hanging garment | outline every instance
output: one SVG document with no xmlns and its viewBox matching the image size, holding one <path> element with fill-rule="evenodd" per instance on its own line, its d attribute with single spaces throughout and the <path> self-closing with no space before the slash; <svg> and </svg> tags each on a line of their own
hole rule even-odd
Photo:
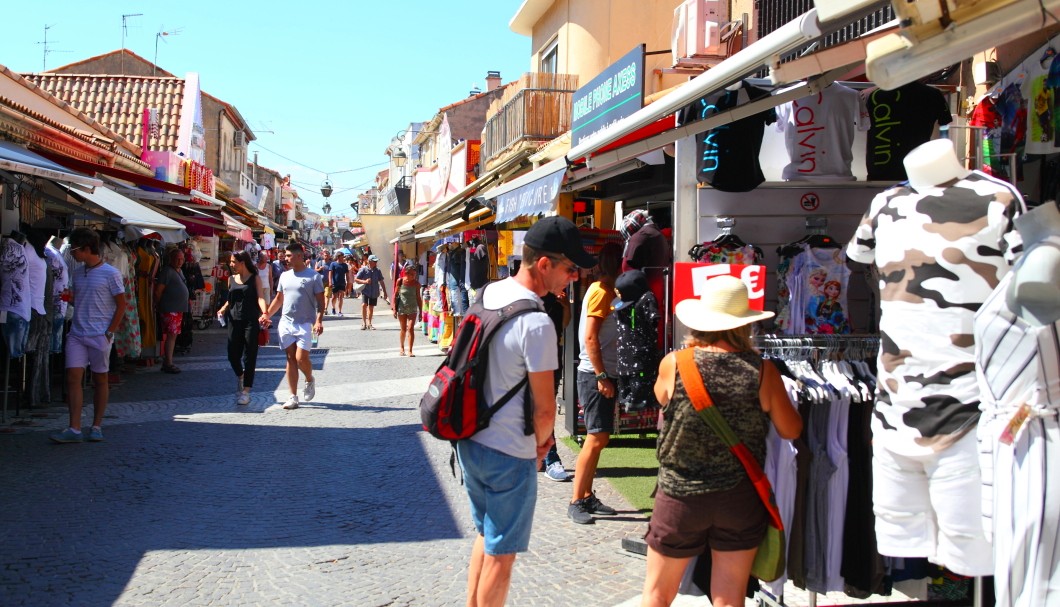
<svg viewBox="0 0 1060 607">
<path fill-rule="evenodd" d="M 1060 488 L 1056 483 L 1056 467 L 1060 465 L 1060 320 L 1046 325 L 1033 325 L 1021 318 L 1009 306 L 1006 299 L 1014 273 L 1005 276 L 975 316 L 977 377 L 983 398 L 983 415 L 978 428 L 980 463 L 983 478 L 984 528 L 992 538 L 994 557 L 994 575 L 1007 583 L 996 585 L 996 605 L 1003 607 L 1026 607 L 1057 604 L 1060 600 L 1060 573 L 1054 554 L 1060 544 L 1060 525 L 1055 514 L 1060 510 Z M 1011 432 L 1009 425 L 1024 405 L 1027 418 L 1016 432 Z M 1060 237 L 1054 235 L 1037 245 L 1060 248 Z"/>
<path fill-rule="evenodd" d="M 51 303 L 52 301 L 51 314 L 52 322 L 50 352 L 55 353 L 62 353 L 62 348 L 63 325 L 68 305 L 67 301 L 63 298 L 63 292 L 70 287 L 70 278 L 69 269 L 59 250 L 49 243 L 45 248 L 45 254 L 52 280 Z"/>
<path fill-rule="evenodd" d="M 852 148 L 856 131 L 868 128 L 868 120 L 861 119 L 859 94 L 854 90 L 839 84 L 832 84 L 817 94 L 777 106 L 777 130 L 784 133 L 790 162 L 783 170 L 782 177 L 786 180 L 855 181 L 851 168 L 853 157 Z"/>
<path fill-rule="evenodd" d="M 979 416 L 980 397 L 974 371 L 974 337 L 971 332 L 974 313 L 1006 273 L 1020 236 L 1013 229 L 1013 219 L 1021 202 L 1020 194 L 1009 184 L 975 171 L 944 189 L 934 188 L 922 194 L 902 185 L 876 195 L 847 248 L 848 257 L 857 262 L 876 265 L 880 272 L 881 310 L 880 328 L 882 345 L 878 365 L 880 391 L 873 424 L 874 442 L 905 456 L 930 455 L 955 442 L 975 426 Z"/>
<path fill-rule="evenodd" d="M 29 266 L 24 245 L 13 238 L 4 238 L 0 248 L 0 311 L 13 313 L 25 320 L 29 321 L 31 308 L 31 298 L 29 292 L 29 279 L 28 274 Z"/>
<path fill-rule="evenodd" d="M 846 253 L 840 248 L 813 248 L 803 243 L 802 251 L 792 259 L 785 273 L 786 291 L 788 303 L 787 318 L 782 332 L 789 334 L 847 334 L 852 332 L 846 315 L 847 305 L 847 293 L 850 271 L 846 264 Z"/>
<path fill-rule="evenodd" d="M 753 190 L 765 180 L 759 160 L 765 125 L 775 123 L 777 116 L 774 108 L 707 131 L 695 136 L 697 149 L 697 181 L 725 192 L 745 192 Z M 770 95 L 768 91 L 743 82 L 737 90 L 725 89 L 694 101 L 679 112 L 678 121 L 681 126 L 706 118 Z"/>
<path fill-rule="evenodd" d="M 141 328 L 139 318 L 136 284 L 136 255 L 129 247 L 122 247 L 122 254 L 123 260 L 120 260 L 118 268 L 121 273 L 126 294 L 125 319 L 121 324 L 115 336 L 115 348 L 120 357 L 137 358 L 142 354 L 141 341 Z"/>
<path fill-rule="evenodd" d="M 658 327 L 661 316 L 654 294 L 649 291 L 643 294 L 634 304 L 621 307 L 613 312 L 617 326 L 617 346 L 618 360 L 616 368 L 617 380 L 617 404 L 629 410 L 643 409 L 657 404 L 654 392 L 654 385 L 657 378 L 660 358 L 657 347 L 658 339 Z"/>
<path fill-rule="evenodd" d="M 918 82 L 914 82 L 890 91 L 875 88 L 862 91 L 863 106 L 871 125 L 868 133 L 866 154 L 867 180 L 899 182 L 907 179 L 903 160 L 910 151 L 931 139 L 936 124 L 946 125 L 953 121 L 945 97 L 937 89 Z"/>
<path fill-rule="evenodd" d="M 153 286 L 159 260 L 147 247 L 141 245 L 137 247 L 136 254 L 138 317 L 140 325 L 141 345 L 143 349 L 154 348 L 158 342 L 154 307 Z"/>
</svg>

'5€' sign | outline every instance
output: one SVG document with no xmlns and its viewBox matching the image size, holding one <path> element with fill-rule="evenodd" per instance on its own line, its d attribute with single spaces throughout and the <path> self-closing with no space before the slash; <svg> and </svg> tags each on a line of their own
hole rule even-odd
<svg viewBox="0 0 1060 607">
<path fill-rule="evenodd" d="M 747 285 L 749 293 L 749 307 L 754 310 L 764 310 L 766 266 L 756 265 L 728 264 L 709 264 L 680 262 L 675 264 L 675 279 L 673 305 L 682 300 L 700 296 L 706 281 L 717 276 L 730 275 L 740 278 Z"/>
</svg>

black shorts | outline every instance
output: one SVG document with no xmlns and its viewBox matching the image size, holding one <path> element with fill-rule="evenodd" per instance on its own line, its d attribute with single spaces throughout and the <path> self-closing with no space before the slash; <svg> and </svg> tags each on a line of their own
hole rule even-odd
<svg viewBox="0 0 1060 607">
<path fill-rule="evenodd" d="M 647 545 L 662 555 L 675 558 L 684 558 L 703 554 L 707 548 L 719 551 L 736 551 L 757 548 L 765 536 L 769 520 L 767 511 L 750 480 L 746 479 L 732 489 L 687 497 L 670 497 L 660 490 L 656 493 L 654 509 L 645 538 Z"/>
<path fill-rule="evenodd" d="M 371 297 L 367 295 L 362 295 L 362 303 L 373 307 L 377 306 L 378 297 Z"/>
<path fill-rule="evenodd" d="M 615 427 L 615 398 L 605 398 L 597 389 L 597 381 L 592 373 L 577 371 L 577 385 L 578 399 L 583 409 L 584 422 L 587 434 L 606 433 L 614 433 Z"/>
</svg>

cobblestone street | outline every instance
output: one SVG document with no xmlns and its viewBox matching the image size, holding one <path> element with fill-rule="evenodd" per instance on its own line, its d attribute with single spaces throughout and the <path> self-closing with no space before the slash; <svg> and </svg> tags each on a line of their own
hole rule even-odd
<svg viewBox="0 0 1060 607">
<path fill-rule="evenodd" d="M 164 375 L 154 367 L 123 375 L 123 384 L 113 387 L 102 444 L 56 445 L 47 441 L 47 432 L 65 426 L 65 404 L 35 409 L 0 437 L 0 555 L 0 595 L 5 606 L 90 605 L 463 605 L 466 564 L 473 534 L 465 494 L 449 469 L 449 445 L 421 432 L 416 405 L 441 356 L 437 348 L 418 335 L 416 358 L 398 357 L 396 323 L 380 305 L 376 331 L 360 332 L 360 317 L 329 318 L 313 359 L 318 385 L 316 399 L 291 412 L 279 407 L 286 394 L 282 352 L 273 344 L 261 351 L 251 406 L 234 406 L 235 381 L 225 357 L 223 329 L 197 330 L 191 352 L 176 359 L 184 373 Z M 643 579 L 644 561 L 620 549 L 621 538 L 643 535 L 646 520 L 604 482 L 598 482 L 598 495 L 621 513 L 586 527 L 575 526 L 564 516 L 571 486 L 541 477 L 531 550 L 517 560 L 509 605 L 614 605 L 638 596 Z M 561 445 L 563 460 L 571 468 L 575 458 Z"/>
</svg>

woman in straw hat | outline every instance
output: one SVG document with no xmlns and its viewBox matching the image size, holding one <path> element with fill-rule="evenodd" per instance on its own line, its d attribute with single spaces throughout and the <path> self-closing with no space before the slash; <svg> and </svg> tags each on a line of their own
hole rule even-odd
<svg viewBox="0 0 1060 607">
<path fill-rule="evenodd" d="M 646 540 L 649 548 L 642 606 L 669 605 L 675 597 L 688 560 L 710 548 L 713 563 L 710 593 L 715 607 L 742 605 L 756 551 L 766 532 L 769 517 L 742 464 L 698 414 L 677 371 L 677 354 L 672 352 L 662 360 L 654 392 L 663 409 L 663 425 L 659 435 L 657 453 L 659 464 L 658 490 Z M 802 431 L 802 420 L 789 400 L 777 368 L 752 349 L 751 324 L 774 315 L 749 309 L 747 288 L 740 278 L 724 276 L 708 280 L 699 299 L 681 300 L 674 309 L 677 317 L 690 331 L 684 346 L 694 349 L 694 361 L 715 407 L 761 465 L 764 461 L 768 423 L 772 422 L 781 438 L 796 438 Z"/>
</svg>

